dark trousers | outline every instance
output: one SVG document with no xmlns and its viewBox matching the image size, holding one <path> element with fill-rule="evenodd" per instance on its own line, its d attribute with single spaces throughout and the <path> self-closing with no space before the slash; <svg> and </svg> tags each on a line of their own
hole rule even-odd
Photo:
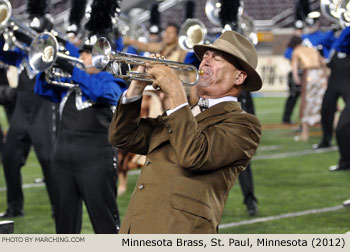
<svg viewBox="0 0 350 252">
<path fill-rule="evenodd" d="M 116 199 L 117 193 L 116 185 L 117 173 L 117 166 L 116 151 L 108 142 L 108 138 L 106 134 L 85 133 L 84 132 L 65 129 L 60 129 L 57 138 L 53 154 L 52 174 L 54 191 L 56 233 L 80 233 L 82 221 L 82 202 L 85 203 L 92 225 L 95 233 L 108 234 L 117 233 L 119 229 L 120 223 Z"/>
<path fill-rule="evenodd" d="M 243 194 L 244 200 L 244 204 L 247 204 L 248 200 L 253 200 L 257 202 L 257 200 L 255 196 L 254 195 L 254 191 L 253 178 L 252 171 L 250 163 L 243 172 L 242 171 L 238 177 L 241 188 Z"/>
<path fill-rule="evenodd" d="M 345 107 L 342 112 L 336 129 L 336 137 L 340 155 L 339 166 L 346 169 L 350 169 L 350 101 L 349 99 L 346 103 Z"/>
<path fill-rule="evenodd" d="M 342 56 L 336 53 L 332 58 L 329 64 L 331 70 L 331 74 L 329 78 L 328 90 L 327 90 L 330 94 L 325 101 L 326 102 L 323 106 L 329 113 L 324 113 L 325 119 L 321 119 L 327 122 L 328 128 L 322 125 L 327 134 L 331 135 L 331 130 L 327 129 L 333 127 L 333 122 L 334 114 L 336 110 L 336 102 L 339 96 L 341 96 L 345 102 L 345 106 L 340 116 L 336 130 L 336 138 L 339 151 L 340 155 L 339 166 L 342 167 L 350 168 L 350 87 L 349 83 L 350 77 L 350 55 Z"/>
<path fill-rule="evenodd" d="M 9 130 L 7 134 L 3 148 L 2 158 L 4 171 L 7 188 L 7 205 L 9 211 L 20 212 L 23 210 L 23 202 L 22 179 L 20 170 L 26 161 L 32 145 L 42 169 L 50 201 L 52 201 L 52 192 L 50 171 L 52 150 L 53 146 L 52 117 L 52 103 L 32 93 L 24 91 L 18 94 L 15 110 L 12 117 Z"/>
<path fill-rule="evenodd" d="M 293 80 L 292 73 L 291 71 L 290 73 L 289 71 L 287 80 L 288 78 L 289 95 L 287 99 L 285 104 L 283 116 L 282 121 L 286 123 L 290 123 L 291 121 L 291 116 L 298 99 L 300 95 L 300 86 L 296 85 Z"/>
<path fill-rule="evenodd" d="M 321 145 L 329 146 L 331 143 L 333 131 L 333 127 L 334 117 L 337 110 L 337 103 L 339 96 L 340 98 L 340 93 L 338 89 L 334 87 L 335 83 L 331 81 L 329 81 L 325 94 L 323 98 L 321 110 L 321 118 L 322 134 L 322 138 L 320 144 Z"/>
<path fill-rule="evenodd" d="M 249 162 L 249 164 L 245 170 L 238 176 L 242 192 L 244 199 L 244 204 L 247 204 L 248 199 L 249 200 L 253 200 L 257 202 L 257 200 L 254 194 L 253 177 L 252 172 L 251 165 Z M 242 109 L 246 111 L 246 112 L 254 115 L 255 113 L 255 109 L 252 97 L 249 91 L 242 91 L 239 97 L 238 98 L 239 102 L 241 102 Z"/>
</svg>

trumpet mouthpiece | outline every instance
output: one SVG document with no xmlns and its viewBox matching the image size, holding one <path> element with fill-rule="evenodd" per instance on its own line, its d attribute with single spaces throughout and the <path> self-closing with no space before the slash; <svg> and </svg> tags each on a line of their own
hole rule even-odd
<svg viewBox="0 0 350 252">
<path fill-rule="evenodd" d="M 203 69 L 200 69 L 198 72 L 199 75 L 203 75 L 205 73 Z"/>
</svg>

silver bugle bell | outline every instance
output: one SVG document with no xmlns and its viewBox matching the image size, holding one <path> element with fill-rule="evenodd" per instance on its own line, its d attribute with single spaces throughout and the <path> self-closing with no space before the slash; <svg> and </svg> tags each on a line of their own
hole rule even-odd
<svg viewBox="0 0 350 252">
<path fill-rule="evenodd" d="M 350 26 L 350 1 L 348 0 L 341 0 L 339 8 L 339 19 L 341 27 L 344 28 Z"/>
<path fill-rule="evenodd" d="M 77 58 L 66 55 L 58 51 L 58 44 L 57 40 L 51 33 L 47 32 L 43 32 L 38 35 L 32 42 L 30 46 L 29 53 L 29 63 L 32 68 L 38 71 L 46 73 L 45 80 L 50 84 L 71 88 L 76 86 L 77 84 L 72 83 L 72 81 L 68 82 L 66 78 L 70 78 L 71 74 L 66 72 L 61 69 L 53 67 L 58 57 L 71 62 L 74 65 L 80 65 L 81 69 L 85 69 L 83 61 Z"/>
<path fill-rule="evenodd" d="M 193 46 L 197 44 L 201 44 L 203 43 L 205 39 L 207 34 L 207 30 L 203 22 L 198 19 L 190 18 L 185 21 L 182 25 L 179 32 L 179 36 L 178 43 L 180 47 L 184 50 L 188 52 L 193 52 Z"/>
<path fill-rule="evenodd" d="M 30 46 L 29 53 L 29 63 L 32 68 L 38 71 L 42 72 L 47 70 L 53 66 L 57 58 L 58 57 L 79 65 L 84 69 L 85 67 L 83 61 L 77 58 L 69 56 L 65 54 L 58 51 L 58 44 L 57 40 L 51 33 L 47 32 L 43 32 L 38 35 L 32 42 Z"/>
<path fill-rule="evenodd" d="M 183 72 L 195 72 L 195 80 L 192 82 L 187 82 L 181 79 L 183 85 L 187 85 L 191 86 L 197 84 L 201 71 L 198 71 L 196 67 L 192 65 L 178 62 L 146 57 L 133 54 L 112 51 L 110 44 L 106 38 L 102 37 L 97 40 L 93 47 L 92 54 L 92 62 L 94 66 L 98 69 L 103 70 L 111 61 L 112 67 L 112 73 L 118 78 L 135 80 L 144 81 L 152 83 L 154 80 L 152 76 L 146 73 L 142 73 L 136 72 L 131 70 L 131 65 L 145 66 L 148 63 L 153 64 L 151 63 L 163 64 L 175 70 Z M 127 74 L 122 74 L 121 67 L 122 62 L 128 65 L 128 70 Z"/>
<path fill-rule="evenodd" d="M 18 31 L 33 39 L 34 38 L 36 37 L 38 33 L 33 29 L 23 23 L 19 20 L 12 16 L 12 7 L 11 3 L 7 0 L 0 0 L 0 33 L 3 33 L 4 38 L 6 42 L 7 46 L 4 47 L 4 50 L 8 50 L 12 45 L 14 45 L 24 50 L 28 50 L 28 47 L 17 41 L 14 34 L 15 31 Z"/>
</svg>

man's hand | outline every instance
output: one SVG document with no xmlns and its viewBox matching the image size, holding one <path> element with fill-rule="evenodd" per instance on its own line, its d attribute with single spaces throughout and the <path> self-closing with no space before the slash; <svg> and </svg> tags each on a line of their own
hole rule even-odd
<svg viewBox="0 0 350 252">
<path fill-rule="evenodd" d="M 160 88 L 164 93 L 168 94 L 171 99 L 170 110 L 182 104 L 187 102 L 186 94 L 181 81 L 179 78 L 177 73 L 172 69 L 162 64 L 147 64 L 147 73 L 153 77 L 154 81 L 152 85 L 155 88 Z"/>
<path fill-rule="evenodd" d="M 132 80 L 130 85 L 127 91 L 126 96 L 128 98 L 130 98 L 136 96 L 142 95 L 143 92 L 145 88 L 149 83 L 144 81 Z M 143 66 L 138 66 L 137 70 L 136 71 L 140 73 L 145 73 L 145 67 Z"/>
</svg>

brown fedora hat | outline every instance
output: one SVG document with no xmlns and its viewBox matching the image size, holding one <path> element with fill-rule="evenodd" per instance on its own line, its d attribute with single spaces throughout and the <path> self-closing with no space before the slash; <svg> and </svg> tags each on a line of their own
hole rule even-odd
<svg viewBox="0 0 350 252">
<path fill-rule="evenodd" d="M 258 60 L 256 51 L 253 45 L 244 37 L 240 34 L 236 32 L 232 31 L 225 31 L 213 44 L 203 45 L 195 45 L 193 48 L 196 55 L 201 61 L 205 51 L 212 49 L 221 51 L 232 56 L 242 66 L 243 70 L 247 72 L 247 77 L 244 84 L 243 89 L 249 91 L 255 91 L 259 90 L 262 86 L 262 81 L 259 75 L 255 70 Z"/>
</svg>

